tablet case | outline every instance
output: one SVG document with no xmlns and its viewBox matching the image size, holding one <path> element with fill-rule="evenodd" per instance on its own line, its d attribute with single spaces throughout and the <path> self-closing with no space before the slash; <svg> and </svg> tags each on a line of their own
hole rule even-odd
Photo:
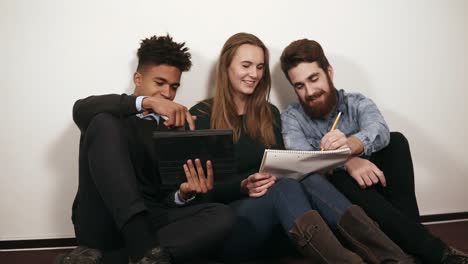
<svg viewBox="0 0 468 264">
<path fill-rule="evenodd" d="M 154 131 L 153 137 L 156 156 L 161 182 L 164 185 L 178 185 L 186 181 L 186 177 L 183 168 L 188 159 L 200 159 L 203 167 L 206 173 L 206 161 L 211 160 L 214 172 L 214 182 L 225 182 L 236 173 L 236 161 L 234 155 L 233 137 L 232 130 L 218 130 L 211 129 L 207 130 L 183 131 Z"/>
</svg>

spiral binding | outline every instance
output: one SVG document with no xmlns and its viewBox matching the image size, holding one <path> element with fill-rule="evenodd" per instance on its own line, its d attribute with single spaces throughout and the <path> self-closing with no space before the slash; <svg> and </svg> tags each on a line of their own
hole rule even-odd
<svg viewBox="0 0 468 264">
<path fill-rule="evenodd" d="M 343 153 L 344 154 L 348 154 L 350 151 L 349 147 L 344 149 L 331 150 L 321 151 L 308 151 L 292 150 L 288 150 L 268 149 L 264 150 L 269 153 L 273 153 L 276 154 L 276 153 L 293 154 L 299 155 L 306 154 L 322 155 L 331 154 L 339 154 Z"/>
</svg>

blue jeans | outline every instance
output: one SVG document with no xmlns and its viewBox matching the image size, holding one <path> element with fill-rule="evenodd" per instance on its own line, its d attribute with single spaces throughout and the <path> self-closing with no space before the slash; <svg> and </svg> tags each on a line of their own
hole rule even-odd
<svg viewBox="0 0 468 264">
<path fill-rule="evenodd" d="M 344 213 L 351 207 L 352 203 L 325 178 L 327 177 L 317 174 L 311 174 L 305 178 L 300 182 L 310 202 L 312 207 L 316 209 L 324 219 L 331 229 L 335 229 Z"/>
<path fill-rule="evenodd" d="M 311 210 L 317 210 L 326 216 L 325 220 L 333 223 L 337 223 L 346 209 L 344 209 L 352 205 L 325 179 L 321 181 L 317 180 L 307 180 L 314 177 L 309 177 L 302 182 L 290 179 L 284 179 L 280 180 L 271 187 L 264 196 L 257 198 L 246 198 L 232 202 L 230 205 L 235 212 L 236 216 L 236 221 L 232 233 L 227 239 L 222 251 L 222 258 L 227 261 L 239 261 L 256 257 L 262 254 L 269 241 L 275 228 L 280 227 L 286 235 L 292 228 L 296 219 Z M 311 194 L 306 194 L 305 190 L 311 192 Z M 325 191 L 321 193 L 322 185 Z M 323 197 L 319 197 L 320 194 L 327 195 Z"/>
<path fill-rule="evenodd" d="M 234 210 L 236 216 L 236 220 L 230 236 L 228 236 L 221 252 L 221 257 L 224 261 L 233 263 L 261 256 L 265 253 L 269 241 L 274 230 L 279 227 L 286 232 L 292 228 L 295 219 L 312 209 L 308 200 L 299 182 L 289 179 L 284 179 L 279 181 L 269 188 L 266 194 L 258 198 L 246 198 L 232 202 L 228 205 Z"/>
</svg>

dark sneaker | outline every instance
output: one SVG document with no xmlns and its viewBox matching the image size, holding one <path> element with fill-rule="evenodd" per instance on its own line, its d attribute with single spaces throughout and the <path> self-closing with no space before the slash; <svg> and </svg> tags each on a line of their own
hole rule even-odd
<svg viewBox="0 0 468 264">
<path fill-rule="evenodd" d="M 445 264 L 468 264 L 468 254 L 467 254 L 456 249 L 452 247 L 447 247 L 447 248 L 444 253 L 443 262 Z"/>
<path fill-rule="evenodd" d="M 171 264 L 172 262 L 169 253 L 160 247 L 155 247 L 146 253 L 144 257 L 139 261 L 135 263 L 131 262 L 129 263 L 132 264 Z"/>
<path fill-rule="evenodd" d="M 82 246 L 78 246 L 70 252 L 65 254 L 60 255 L 56 258 L 55 263 L 56 264 L 102 264 L 102 255 L 100 251 L 96 249 L 89 248 Z"/>
</svg>

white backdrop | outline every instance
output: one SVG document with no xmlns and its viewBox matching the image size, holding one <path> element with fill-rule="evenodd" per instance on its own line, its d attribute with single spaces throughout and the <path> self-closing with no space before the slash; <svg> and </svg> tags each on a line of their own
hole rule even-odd
<svg viewBox="0 0 468 264">
<path fill-rule="evenodd" d="M 468 108 L 465 104 L 468 94 L 467 64 L 468 58 L 468 0 L 394 0 L 276 1 L 142 1 L 126 1 L 0 0 L 0 87 L 2 95 L 0 141 L 0 240 L 73 237 L 74 233 L 70 219 L 72 201 L 77 187 L 77 166 L 79 131 L 72 122 L 71 109 L 75 100 L 93 94 L 130 92 L 132 88 L 131 77 L 136 65 L 136 51 L 142 38 L 168 32 L 178 41 L 186 41 L 192 52 L 194 65 L 191 71 L 183 75 L 182 86 L 176 100 L 190 106 L 209 95 L 215 61 L 224 42 L 230 35 L 242 31 L 253 33 L 260 37 L 270 49 L 273 78 L 272 102 L 282 110 L 295 98 L 279 68 L 279 56 L 283 48 L 293 40 L 301 38 L 315 39 L 322 44 L 335 70 L 335 83 L 338 88 L 361 92 L 372 98 L 380 107 L 392 130 L 402 131 L 410 140 L 415 166 L 417 195 L 422 215 L 468 211 L 467 178 L 468 165 L 465 157 Z"/>
</svg>

